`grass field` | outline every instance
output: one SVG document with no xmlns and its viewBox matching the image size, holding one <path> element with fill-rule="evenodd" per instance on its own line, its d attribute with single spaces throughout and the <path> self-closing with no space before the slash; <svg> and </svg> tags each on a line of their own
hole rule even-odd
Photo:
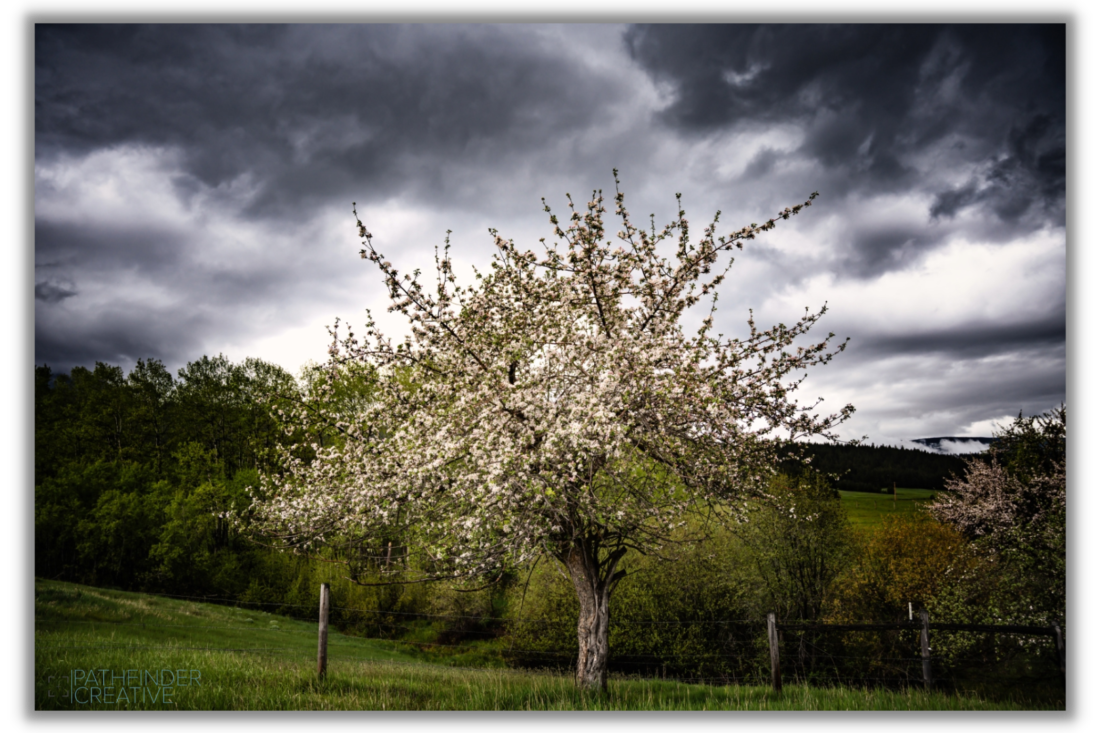
<svg viewBox="0 0 1100 733">
<path fill-rule="evenodd" d="M 415 651 L 390 642 L 359 639 L 330 632 L 328 677 L 321 683 L 316 676 L 316 625 L 257 611 L 36 579 L 35 616 L 35 707 L 39 710 L 88 709 L 297 710 L 331 709 L 362 710 L 959 710 L 1036 709 L 1034 704 L 1016 704 L 934 693 L 787 686 L 780 694 L 759 686 L 704 686 L 656 680 L 611 680 L 607 696 L 578 692 L 567 674 L 444 666 L 425 662 Z"/>
<path fill-rule="evenodd" d="M 917 511 L 919 506 L 935 496 L 937 492 L 924 489 L 909 489 L 897 488 L 897 502 L 892 489 L 887 493 L 875 493 L 840 491 L 842 502 L 851 522 L 862 529 L 880 525 L 884 516 L 899 513 L 911 513 Z"/>
</svg>

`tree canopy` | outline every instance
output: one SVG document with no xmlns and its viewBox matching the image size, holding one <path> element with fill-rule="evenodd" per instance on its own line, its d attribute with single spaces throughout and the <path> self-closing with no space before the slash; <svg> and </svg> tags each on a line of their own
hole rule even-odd
<svg viewBox="0 0 1100 733">
<path fill-rule="evenodd" d="M 827 311 L 807 309 L 797 323 L 760 330 L 749 313 L 748 336 L 733 339 L 714 332 L 718 288 L 727 274 L 735 249 L 810 205 L 816 195 L 768 220 L 719 235 L 717 214 L 693 243 L 684 210 L 664 228 L 635 226 L 627 212 L 616 174 L 614 213 L 620 221 L 615 243 L 605 228 L 606 205 L 600 191 L 582 208 L 569 201 L 569 214 L 563 222 L 544 204 L 556 239 L 538 253 L 523 250 L 491 229 L 497 251 L 488 272 L 475 272 L 473 284 L 459 284 L 452 267 L 448 242 L 436 259 L 434 286 L 422 284 L 420 271 L 402 275 L 384 256 L 356 215 L 363 256 L 381 269 L 394 309 L 409 318 L 410 334 L 396 343 L 369 318 L 363 339 L 336 326 L 328 364 L 312 398 L 283 413 L 288 429 L 330 438 L 308 440 L 311 461 L 287 448 L 282 471 L 268 473 L 249 514 L 253 529 L 303 553 L 331 546 L 351 565 L 383 537 L 398 537 L 410 547 L 423 578 L 492 578 L 508 567 L 544 555 L 559 561 L 572 578 L 581 602 L 579 684 L 601 687 L 606 675 L 607 601 L 623 573 L 616 566 L 627 551 L 658 552 L 689 511 L 722 521 L 737 519 L 749 498 L 765 495 L 781 446 L 807 436 L 828 436 L 854 409 L 822 415 L 792 399 L 806 368 L 828 362 L 845 345 L 829 346 L 834 334 L 817 343 L 795 345 Z M 372 377 L 369 395 L 352 409 L 338 395 L 349 369 L 365 367 Z M 685 332 L 685 317 L 694 306 L 710 304 L 695 332 Z"/>
</svg>

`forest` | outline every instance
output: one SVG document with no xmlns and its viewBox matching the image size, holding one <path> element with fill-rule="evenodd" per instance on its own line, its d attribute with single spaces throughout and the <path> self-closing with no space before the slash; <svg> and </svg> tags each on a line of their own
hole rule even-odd
<svg viewBox="0 0 1100 733">
<path fill-rule="evenodd" d="M 836 489 L 845 491 L 878 492 L 894 486 L 935 490 L 943 490 L 949 477 L 962 475 L 966 465 L 964 460 L 958 456 L 939 454 L 915 448 L 899 448 L 890 446 L 813 444 L 802 448 L 812 457 L 812 465 L 820 472 L 836 476 Z"/>
</svg>

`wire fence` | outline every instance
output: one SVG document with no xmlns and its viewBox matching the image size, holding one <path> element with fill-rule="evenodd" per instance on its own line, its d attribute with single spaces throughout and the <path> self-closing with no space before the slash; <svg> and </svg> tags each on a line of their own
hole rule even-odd
<svg viewBox="0 0 1100 733">
<path fill-rule="evenodd" d="M 958 687 L 995 678 L 1005 683 L 1065 685 L 1061 629 L 1030 626 L 927 623 L 925 634 L 935 631 L 932 655 L 917 623 L 888 622 L 859 624 L 779 623 L 776 643 L 770 645 L 765 620 L 746 618 L 704 618 L 681 620 L 632 619 L 612 623 L 609 669 L 614 679 L 665 679 L 685 683 L 714 685 L 775 683 L 779 669 L 786 681 L 824 686 L 851 685 L 882 687 L 928 686 L 934 677 L 936 687 Z M 512 671 L 573 670 L 577 661 L 574 635 L 571 650 L 566 639 L 576 631 L 570 619 L 509 618 L 471 614 L 446 614 L 331 606 L 346 619 L 361 618 L 386 631 L 388 636 L 332 636 L 327 645 L 339 660 L 341 652 L 361 648 L 364 640 L 399 653 L 447 662 L 473 650 Z M 288 658 L 311 659 L 310 646 L 219 645 L 191 637 L 188 644 L 82 643 L 51 644 L 48 632 L 36 648 L 53 651 L 85 649 L 184 650 L 273 655 Z M 36 626 L 47 632 L 56 625 L 121 626 L 176 632 L 198 632 L 212 640 L 215 632 L 267 632 L 312 637 L 317 629 L 239 624 L 166 623 L 152 620 L 36 619 Z M 158 594 L 173 599 L 230 605 L 238 608 L 289 609 L 299 619 L 318 606 L 217 597 Z M 425 623 L 457 627 L 450 641 L 444 632 L 433 641 L 400 637 L 425 630 Z M 384 664 L 424 664 L 400 659 L 373 659 Z M 485 670 L 484 666 L 448 664 L 454 670 Z"/>
</svg>

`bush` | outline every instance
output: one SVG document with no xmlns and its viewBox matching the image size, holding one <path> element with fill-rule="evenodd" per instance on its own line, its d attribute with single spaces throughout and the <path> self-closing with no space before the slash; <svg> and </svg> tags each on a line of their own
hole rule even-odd
<svg viewBox="0 0 1100 733">
<path fill-rule="evenodd" d="M 749 522 L 741 527 L 737 533 L 760 580 L 762 593 L 758 607 L 758 614 L 773 612 L 783 621 L 820 619 L 824 605 L 838 576 L 850 562 L 855 544 L 855 537 L 838 494 L 820 474 L 808 472 L 796 478 L 779 475 L 773 482 L 770 490 L 773 500 L 758 503 Z"/>
<path fill-rule="evenodd" d="M 1003 595 L 1017 623 L 1065 623 L 1066 492 L 1065 441 L 1066 411 L 1064 406 L 1039 417 L 1019 417 L 1006 430 L 999 432 L 988 460 L 973 459 L 968 462 L 965 476 L 949 482 L 949 492 L 928 506 L 932 514 L 972 540 L 976 548 L 995 557 L 997 563 L 1006 567 L 1004 579 L 1009 585 Z"/>
<path fill-rule="evenodd" d="M 661 556 L 632 554 L 622 560 L 628 573 L 612 599 L 609 636 L 612 673 L 730 682 L 762 679 L 766 653 L 762 619 L 758 613 L 760 584 L 740 542 L 728 532 L 715 531 L 707 542 L 666 547 Z M 513 665 L 565 669 L 574 661 L 578 645 L 576 628 L 577 602 L 571 581 L 551 565 L 542 562 L 531 575 L 529 585 L 525 573 L 510 595 L 510 618 L 507 655 Z"/>
<path fill-rule="evenodd" d="M 873 621 L 900 621 L 908 619 L 909 603 L 916 609 L 925 608 L 944 586 L 958 581 L 974 568 L 978 560 L 960 533 L 926 515 L 917 513 L 889 515 L 884 518 L 882 527 L 864 536 L 851 566 L 839 581 L 836 597 L 828 615 L 835 622 Z"/>
<path fill-rule="evenodd" d="M 713 527 L 706 542 L 678 544 L 664 549 L 660 555 L 629 554 L 622 562 L 629 573 L 615 592 L 610 630 L 611 670 L 620 673 L 653 675 L 721 682 L 763 682 L 769 668 L 764 616 L 773 611 L 784 619 L 816 619 L 830 596 L 834 582 L 850 560 L 854 538 L 836 491 L 814 473 L 793 478 L 778 476 L 770 489 L 775 500 L 756 502 L 746 523 L 731 531 Z M 571 582 L 551 565 L 543 564 L 513 590 L 509 659 L 521 666 L 566 667 L 577 650 L 576 626 L 577 604 Z M 686 526 L 681 537 L 698 536 L 701 525 Z"/>
</svg>

